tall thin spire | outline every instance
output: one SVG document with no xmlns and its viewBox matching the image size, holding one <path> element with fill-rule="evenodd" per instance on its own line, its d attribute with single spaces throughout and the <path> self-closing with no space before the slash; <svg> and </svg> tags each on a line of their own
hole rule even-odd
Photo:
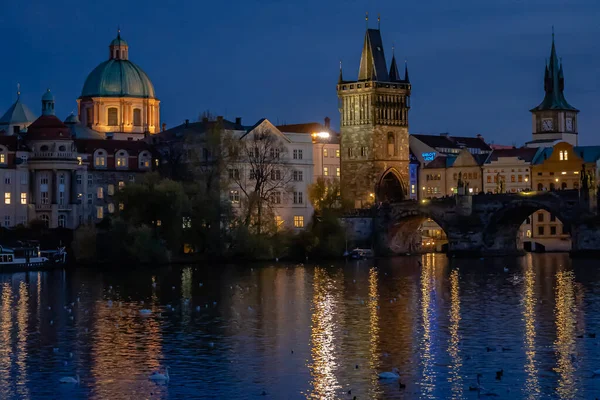
<svg viewBox="0 0 600 400">
<path fill-rule="evenodd" d="M 21 95 L 20 88 L 20 83 L 17 83 L 17 101 L 20 97 L 20 93 Z"/>
<path fill-rule="evenodd" d="M 368 30 L 368 12 L 367 10 L 365 18 L 366 23 L 366 27 Z"/>
<path fill-rule="evenodd" d="M 408 71 L 407 60 L 405 60 L 405 70 L 404 81 L 407 83 L 411 82 L 409 80 L 409 75 Z"/>
<path fill-rule="evenodd" d="M 120 25 L 118 25 L 118 32 L 117 39 L 118 39 L 122 38 L 120 36 Z"/>
<path fill-rule="evenodd" d="M 339 84 L 343 83 L 343 79 L 342 66 L 342 62 L 340 59 L 339 66 L 339 77 L 338 82 Z"/>
<path fill-rule="evenodd" d="M 397 65 L 395 57 L 395 48 L 396 47 L 392 46 L 392 55 L 393 53 L 389 74 L 389 80 L 392 82 L 401 80 L 399 74 Z"/>
<path fill-rule="evenodd" d="M 377 18 L 378 24 L 378 30 L 380 30 L 380 24 L 381 18 L 379 13 L 378 16 L 378 20 Z"/>
</svg>

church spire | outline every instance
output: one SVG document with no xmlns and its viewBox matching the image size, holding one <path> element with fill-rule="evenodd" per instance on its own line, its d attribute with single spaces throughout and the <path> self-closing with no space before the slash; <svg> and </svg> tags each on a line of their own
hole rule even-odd
<svg viewBox="0 0 600 400">
<path fill-rule="evenodd" d="M 399 74 L 397 65 L 394 52 L 394 47 L 392 47 L 392 55 L 393 53 L 389 74 L 389 80 L 392 82 L 401 80 Z"/>
<path fill-rule="evenodd" d="M 370 80 L 386 82 L 389 81 L 389 77 L 383 49 L 381 34 L 378 29 L 367 29 L 365 36 L 361 58 L 358 79 L 360 81 Z"/>
<path fill-rule="evenodd" d="M 407 62 L 405 59 L 405 70 L 404 81 L 407 83 L 411 82 L 409 80 L 409 76 Z"/>
</svg>

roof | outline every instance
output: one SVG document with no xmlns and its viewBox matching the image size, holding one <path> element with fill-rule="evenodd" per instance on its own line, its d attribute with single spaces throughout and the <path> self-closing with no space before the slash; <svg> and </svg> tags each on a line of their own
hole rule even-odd
<svg viewBox="0 0 600 400">
<path fill-rule="evenodd" d="M 361 58 L 358 80 L 371 80 L 387 82 L 389 81 L 389 76 L 387 70 L 381 35 L 379 29 L 367 29 L 364 42 Z"/>
<path fill-rule="evenodd" d="M 557 57 L 553 33 L 550 58 L 545 68 L 544 83 L 545 96 L 542 102 L 536 107 L 530 111 L 557 110 L 566 110 L 579 111 L 567 102 L 564 96 L 564 77 L 562 64 Z"/>
<path fill-rule="evenodd" d="M 121 59 L 110 59 L 97 66 L 88 76 L 85 82 L 82 90 L 81 97 L 124 97 L 155 98 L 155 93 L 153 85 L 146 73 L 138 66 L 129 60 Z"/>
<path fill-rule="evenodd" d="M 0 125 L 9 125 L 14 124 L 29 123 L 34 121 L 36 117 L 30 109 L 24 104 L 20 100 L 20 95 L 15 102 L 6 112 L 0 119 Z"/>
<path fill-rule="evenodd" d="M 390 67 L 389 76 L 389 80 L 393 82 L 394 81 L 401 81 L 395 57 L 395 55 L 393 55 Z"/>
<path fill-rule="evenodd" d="M 46 92 L 44 93 L 42 97 L 42 101 L 54 101 L 54 97 L 51 92 L 49 88 L 48 88 Z"/>
<path fill-rule="evenodd" d="M 449 158 L 450 157 L 442 156 L 437 156 L 434 160 L 425 165 L 424 169 L 441 168 L 446 168 L 447 158 Z"/>
<path fill-rule="evenodd" d="M 247 130 L 248 127 L 230 121 L 225 119 L 219 119 L 215 120 L 205 120 L 197 122 L 190 122 L 181 124 L 152 136 L 158 136 L 159 140 L 168 141 L 184 137 L 189 134 L 201 134 L 216 128 L 221 128 L 225 130 Z"/>
<path fill-rule="evenodd" d="M 102 149 L 113 153 L 120 150 L 125 150 L 131 154 L 136 154 L 142 151 L 146 150 L 150 151 L 150 145 L 142 140 L 133 141 L 127 140 L 115 140 L 93 139 L 76 139 L 75 142 L 79 153 L 91 154 L 98 149 Z"/>
<path fill-rule="evenodd" d="M 445 148 L 460 149 L 462 148 L 477 149 L 485 151 L 491 151 L 491 147 L 480 137 L 469 137 L 451 136 L 447 134 L 434 135 L 416 134 L 410 135 L 429 146 L 435 148 Z"/>
<path fill-rule="evenodd" d="M 589 163 L 594 163 L 600 160 L 600 146 L 574 146 L 573 149 L 574 153 L 579 157 L 583 159 L 584 162 Z M 537 165 L 542 163 L 553 154 L 554 147 L 545 147 L 547 148 L 540 149 L 539 153 L 535 157 L 532 163 Z"/>
<path fill-rule="evenodd" d="M 317 122 L 310 122 L 308 123 L 295 124 L 279 125 L 275 127 L 283 133 L 291 133 L 310 134 L 322 132 L 327 132 L 331 135 L 327 138 L 312 137 L 314 142 L 325 143 L 339 143 L 340 134 L 322 124 Z"/>
<path fill-rule="evenodd" d="M 502 149 L 494 150 L 487 161 L 489 163 L 494 161 L 498 161 L 499 158 L 512 158 L 516 157 L 526 162 L 531 162 L 538 150 L 537 148 L 533 148 L 521 147 L 523 148 Z"/>
<path fill-rule="evenodd" d="M 111 41 L 110 46 L 128 46 L 128 44 L 125 40 L 121 38 L 120 34 L 120 30 L 119 29 L 117 37 Z"/>
<path fill-rule="evenodd" d="M 59 119 L 54 115 L 42 115 L 29 126 L 25 137 L 27 140 L 62 139 L 67 140 L 71 139 L 71 134 L 69 128 Z"/>
</svg>

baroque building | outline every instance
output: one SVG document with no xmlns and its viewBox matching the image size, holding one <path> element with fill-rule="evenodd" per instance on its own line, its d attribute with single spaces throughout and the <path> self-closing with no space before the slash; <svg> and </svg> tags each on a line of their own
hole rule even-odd
<svg viewBox="0 0 600 400">
<path fill-rule="evenodd" d="M 574 146 L 578 145 L 578 124 L 577 119 L 579 110 L 569 104 L 564 95 L 565 81 L 562 63 L 557 56 L 553 32 L 550 57 L 545 67 L 544 78 L 544 87 L 545 95 L 543 101 L 536 107 L 530 110 L 532 114 L 532 141 L 526 143 L 526 147 L 541 147 L 550 146 L 555 142 L 560 140 L 565 141 Z"/>
<path fill-rule="evenodd" d="M 399 73 L 394 55 L 388 71 L 380 29 L 366 29 L 358 76 L 358 80 L 344 80 L 341 67 L 337 87 L 341 126 L 340 146 L 341 154 L 341 184 L 343 189 L 342 196 L 354 202 L 356 208 L 365 207 L 375 202 L 404 200 L 409 197 L 409 164 L 408 115 L 410 107 L 411 86 L 406 65 L 403 79 Z"/>
</svg>

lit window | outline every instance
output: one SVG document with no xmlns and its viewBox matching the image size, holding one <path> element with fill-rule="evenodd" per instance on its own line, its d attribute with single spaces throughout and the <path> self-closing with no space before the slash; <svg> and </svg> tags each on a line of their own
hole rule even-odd
<svg viewBox="0 0 600 400">
<path fill-rule="evenodd" d="M 294 216 L 294 227 L 299 228 L 303 228 L 304 226 L 304 216 Z"/>
<path fill-rule="evenodd" d="M 336 167 L 336 176 L 339 177 L 340 177 L 340 167 Z"/>
<path fill-rule="evenodd" d="M 323 157 L 328 157 L 328 149 L 324 148 L 323 151 Z"/>
<path fill-rule="evenodd" d="M 125 182 L 123 181 L 119 181 L 118 184 L 119 190 L 123 189 L 125 185 Z"/>
<path fill-rule="evenodd" d="M 114 186 L 113 184 L 109 184 L 107 190 L 108 188 L 108 195 L 114 195 Z"/>
<path fill-rule="evenodd" d="M 26 205 L 27 203 L 27 193 L 21 193 L 20 198 L 21 203 L 22 205 Z"/>
<path fill-rule="evenodd" d="M 414 184 L 411 184 L 411 194 L 415 194 L 416 193 L 416 189 Z M 339 167 L 338 169 L 338 174 L 339 172 Z"/>
<path fill-rule="evenodd" d="M 161 220 L 157 220 L 156 222 L 156 226 L 161 226 L 162 225 L 162 221 Z"/>
<path fill-rule="evenodd" d="M 560 150 L 562 151 L 559 151 L 559 158 L 561 161 L 565 161 L 568 160 L 568 151 L 564 150 Z"/>
<path fill-rule="evenodd" d="M 101 219 L 103 218 L 103 207 L 101 206 L 97 206 L 96 209 L 96 218 Z"/>
<path fill-rule="evenodd" d="M 191 228 L 192 224 L 191 222 L 191 218 L 186 216 L 185 216 L 183 217 L 182 218 L 182 228 L 185 229 Z"/>
<path fill-rule="evenodd" d="M 231 190 L 229 194 L 229 198 L 232 204 L 238 204 L 240 200 L 239 191 L 237 190 Z"/>
<path fill-rule="evenodd" d="M 340 150 L 338 149 L 336 149 L 336 158 L 340 158 Z"/>
<path fill-rule="evenodd" d="M 97 197 L 98 199 L 102 199 L 103 197 L 103 189 L 102 187 L 98 187 L 97 190 Z"/>
<path fill-rule="evenodd" d="M 95 158 L 95 166 L 98 167 L 105 167 L 106 165 L 106 157 L 104 153 L 105 152 L 99 151 L 101 152 L 98 152 Z"/>
<path fill-rule="evenodd" d="M 5 162 L 6 164 L 6 154 L 4 153 L 0 153 L 0 163 L 4 164 Z"/>
<path fill-rule="evenodd" d="M 328 167 L 323 167 L 323 174 L 324 176 L 328 176 L 329 174 Z"/>
<path fill-rule="evenodd" d="M 77 157 L 78 165 L 82 165 L 82 157 L 80 156 Z"/>
<path fill-rule="evenodd" d="M 527 230 L 526 232 L 526 236 L 529 238 L 531 238 L 532 235 L 531 230 Z"/>
<path fill-rule="evenodd" d="M 281 216 L 277 215 L 276 214 L 275 219 L 276 228 L 278 231 L 282 229 L 284 225 L 284 221 Z"/>
<path fill-rule="evenodd" d="M 119 203 L 119 210 L 122 211 L 124 210 L 124 203 Z"/>
<path fill-rule="evenodd" d="M 5 192 L 5 204 L 11 204 L 11 193 L 9 192 Z"/>
<path fill-rule="evenodd" d="M 109 203 L 108 206 L 108 212 L 110 213 L 114 213 L 115 209 L 114 205 L 113 203 Z"/>
</svg>

